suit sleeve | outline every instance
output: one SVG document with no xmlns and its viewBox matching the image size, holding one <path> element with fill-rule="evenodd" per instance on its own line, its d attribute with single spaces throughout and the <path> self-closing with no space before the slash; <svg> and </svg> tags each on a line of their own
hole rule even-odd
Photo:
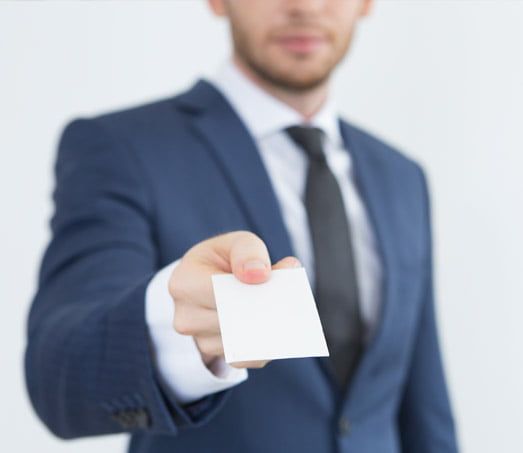
<svg viewBox="0 0 523 453">
<path fill-rule="evenodd" d="M 422 181 L 424 197 L 423 201 L 428 235 L 429 250 L 427 256 L 427 262 L 422 304 L 411 361 L 399 414 L 400 432 L 404 453 L 454 453 L 458 451 L 454 424 L 443 367 L 437 332 L 433 290 L 432 261 L 432 255 L 429 200 L 426 180 L 420 169 Z"/>
<path fill-rule="evenodd" d="M 79 120 L 68 126 L 61 139 L 56 165 L 55 211 L 51 222 L 52 238 L 44 256 L 39 277 L 39 286 L 30 311 L 25 362 L 27 389 L 36 412 L 53 433 L 63 438 L 142 430 L 163 434 L 176 434 L 179 429 L 199 426 L 208 422 L 224 402 L 227 392 L 219 392 L 188 405 L 181 406 L 169 398 L 156 374 L 145 317 L 145 294 L 149 282 L 159 268 L 154 222 L 154 205 L 146 176 L 134 151 L 124 143 L 114 139 L 100 120 Z"/>
</svg>

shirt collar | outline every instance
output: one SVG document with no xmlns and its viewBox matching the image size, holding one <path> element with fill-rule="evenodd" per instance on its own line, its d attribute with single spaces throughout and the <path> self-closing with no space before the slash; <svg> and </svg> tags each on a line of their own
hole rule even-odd
<svg viewBox="0 0 523 453">
<path fill-rule="evenodd" d="M 320 128 L 324 131 L 328 140 L 338 146 L 342 146 L 342 141 L 334 100 L 330 96 L 322 107 L 307 123 L 299 113 L 284 103 L 269 94 L 255 84 L 244 75 L 230 59 L 221 68 L 211 81 L 224 95 L 242 119 L 256 140 L 260 140 L 275 133 L 279 133 L 287 127 L 298 124 L 305 124 Z"/>
</svg>

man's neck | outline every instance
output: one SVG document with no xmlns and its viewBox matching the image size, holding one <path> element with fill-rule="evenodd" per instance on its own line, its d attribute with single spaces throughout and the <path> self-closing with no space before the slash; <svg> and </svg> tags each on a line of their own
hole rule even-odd
<svg viewBox="0 0 523 453">
<path fill-rule="evenodd" d="M 328 81 L 306 91 L 294 92 L 270 83 L 259 76 L 240 59 L 234 56 L 233 61 L 240 71 L 255 84 L 269 94 L 287 105 L 302 115 L 304 119 L 308 119 L 312 117 L 318 112 L 325 102 L 327 98 L 328 88 Z"/>
</svg>

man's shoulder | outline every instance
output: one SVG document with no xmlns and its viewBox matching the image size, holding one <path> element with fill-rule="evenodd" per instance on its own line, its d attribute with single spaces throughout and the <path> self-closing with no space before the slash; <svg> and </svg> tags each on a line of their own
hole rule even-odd
<svg viewBox="0 0 523 453">
<path fill-rule="evenodd" d="M 176 131 L 180 132 L 185 129 L 193 114 L 202 108 L 212 104 L 219 100 L 223 100 L 220 93 L 209 83 L 203 80 L 199 80 L 192 87 L 167 97 L 140 104 L 134 105 L 84 118 L 88 123 L 95 124 L 105 130 L 118 135 L 137 137 L 162 134 L 162 132 L 171 134 Z"/>
<path fill-rule="evenodd" d="M 183 105 L 183 100 L 191 90 L 180 92 L 171 96 L 158 99 L 144 103 L 132 105 L 118 109 L 73 119 L 63 130 L 62 136 L 84 137 L 111 137 L 119 141 L 123 140 L 129 143 L 138 145 L 142 144 L 153 145 L 174 139 L 184 135 L 184 131 L 188 130 L 188 121 L 191 114 Z"/>
<path fill-rule="evenodd" d="M 144 131 L 151 129 L 155 129 L 167 122 L 172 125 L 173 117 L 176 117 L 178 113 L 175 107 L 175 101 L 178 96 L 171 96 L 140 104 L 133 105 L 116 110 L 105 112 L 94 116 L 92 120 L 111 129 L 115 128 L 120 130 L 125 129 L 135 132 Z"/>
</svg>

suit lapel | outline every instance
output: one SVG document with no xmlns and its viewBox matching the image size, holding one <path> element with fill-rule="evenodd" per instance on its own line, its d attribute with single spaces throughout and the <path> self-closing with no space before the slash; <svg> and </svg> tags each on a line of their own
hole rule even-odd
<svg viewBox="0 0 523 453">
<path fill-rule="evenodd" d="M 395 213 L 391 209 L 390 197 L 394 196 L 391 192 L 388 181 L 389 177 L 384 166 L 384 159 L 379 158 L 378 153 L 383 152 L 370 143 L 366 137 L 346 123 L 341 122 L 341 130 L 344 141 L 351 154 L 357 187 L 367 209 L 378 245 L 378 251 L 383 265 L 382 298 L 382 308 L 378 324 L 371 339 L 353 380 L 350 397 L 357 397 L 358 392 L 357 387 L 364 383 L 367 374 L 377 371 L 386 351 L 390 335 L 394 335 L 394 327 L 391 323 L 393 311 L 397 302 L 393 296 L 396 279 L 395 274 L 397 269 L 395 265 L 397 252 L 394 237 L 394 226 L 393 221 Z"/>
<path fill-rule="evenodd" d="M 200 136 L 207 144 L 209 149 L 228 180 L 254 232 L 262 238 L 267 246 L 273 262 L 293 253 L 292 247 L 274 191 L 254 140 L 242 121 L 222 95 L 211 84 L 200 80 L 192 89 L 178 99 L 181 104 L 195 113 L 193 125 Z"/>
</svg>

